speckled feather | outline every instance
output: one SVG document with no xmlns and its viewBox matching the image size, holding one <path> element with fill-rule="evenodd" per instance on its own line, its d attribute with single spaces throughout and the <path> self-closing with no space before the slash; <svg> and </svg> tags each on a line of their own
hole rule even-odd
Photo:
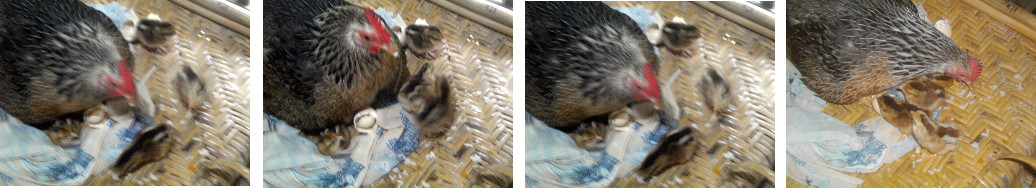
<svg viewBox="0 0 1036 188">
<path fill-rule="evenodd" d="M 264 1 L 264 23 L 278 23 L 264 25 L 264 112 L 277 117 L 307 133 L 317 133 L 332 125 L 352 125 L 352 116 L 361 109 L 371 106 L 376 108 L 396 102 L 396 92 L 409 76 L 407 71 L 405 58 L 395 57 L 387 51 L 383 50 L 372 55 L 366 47 L 356 46 L 347 36 L 354 31 L 349 26 L 370 27 L 365 17 L 363 8 L 343 1 L 327 1 L 307 0 L 301 1 L 279 0 Z M 400 44 L 393 32 L 391 37 L 390 48 L 399 49 Z M 386 25 L 383 19 L 379 17 L 382 26 Z"/>
<path fill-rule="evenodd" d="M 645 75 L 642 63 L 650 63 L 654 70 L 658 69 L 657 57 L 643 32 L 631 18 L 600 2 L 527 2 L 526 23 L 526 110 L 546 124 L 556 128 L 577 127 L 579 122 L 590 117 L 602 115 L 621 109 L 634 101 L 633 92 L 622 86 L 626 74 Z"/>
<path fill-rule="evenodd" d="M 62 116 L 83 111 L 88 108 L 96 106 L 109 97 L 103 87 L 89 84 L 86 80 L 97 79 L 97 72 L 119 73 L 118 61 L 126 60 L 128 69 L 132 70 L 133 60 L 127 43 L 110 19 L 102 13 L 76 0 L 21 0 L 0 2 L 0 24 L 6 29 L 0 29 L 0 106 L 21 121 L 42 129 Z"/>
<path fill-rule="evenodd" d="M 910 79 L 930 73 L 945 72 L 948 67 L 957 65 L 969 72 L 969 57 L 950 39 L 918 16 L 916 8 L 912 3 L 906 0 L 793 0 L 788 2 L 788 47 L 790 60 L 803 75 L 805 84 L 819 96 L 829 102 L 840 104 L 851 103 L 862 97 L 876 94 Z"/>
</svg>

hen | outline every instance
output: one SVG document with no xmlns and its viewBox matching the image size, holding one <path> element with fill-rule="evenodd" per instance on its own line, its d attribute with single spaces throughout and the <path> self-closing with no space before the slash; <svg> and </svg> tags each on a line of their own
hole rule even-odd
<svg viewBox="0 0 1036 188">
<path fill-rule="evenodd" d="M 859 98 L 879 93 L 912 78 L 933 73 L 948 73 L 958 81 L 970 83 L 976 80 L 982 70 L 979 60 L 971 58 L 949 38 L 919 16 L 917 10 L 911 2 L 906 0 L 793 0 L 788 2 L 788 49 L 790 59 L 796 68 L 803 74 L 805 85 L 815 92 L 817 96 L 831 103 L 844 104 L 855 102 Z"/>
<path fill-rule="evenodd" d="M 0 1 L 0 15 L 4 15 L 0 20 L 0 53 L 0 107 L 19 120 L 42 130 L 46 129 L 54 122 L 63 116 L 79 115 L 85 110 L 110 99 L 127 98 L 132 102 L 136 91 L 132 77 L 133 60 L 128 45 L 114 23 L 102 13 L 76 0 L 56 0 L 50 1 L 30 0 L 20 1 Z"/>
<path fill-rule="evenodd" d="M 397 54 L 400 44 L 397 38 L 389 32 L 386 23 L 371 10 L 342 1 L 292 0 L 272 0 L 264 2 L 264 42 L 264 112 L 274 116 L 301 130 L 306 134 L 315 135 L 333 125 L 351 125 L 354 114 L 364 108 L 385 106 L 396 102 L 396 93 L 409 76 L 404 58 Z"/>
<path fill-rule="evenodd" d="M 658 103 L 659 89 L 654 72 L 658 67 L 657 59 L 652 46 L 636 23 L 627 16 L 600 2 L 527 2 L 526 37 L 526 109 L 529 113 L 550 126 L 567 132 L 578 127 L 581 122 L 592 117 L 604 115 L 621 109 L 634 102 L 651 100 Z"/>
</svg>

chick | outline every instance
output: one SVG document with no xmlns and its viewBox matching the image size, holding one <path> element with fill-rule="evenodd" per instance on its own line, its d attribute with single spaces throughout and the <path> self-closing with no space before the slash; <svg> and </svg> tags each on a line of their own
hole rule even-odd
<svg viewBox="0 0 1036 188">
<path fill-rule="evenodd" d="M 403 110 L 412 115 L 421 127 L 421 140 L 441 137 L 445 134 L 456 115 L 456 110 L 453 101 L 450 86 L 450 82 L 448 78 L 440 75 L 434 76 L 429 79 L 425 75 L 430 69 L 428 64 L 422 64 L 411 78 L 401 88 L 398 95 L 399 102 L 402 106 Z"/>
<path fill-rule="evenodd" d="M 193 111 L 187 115 L 194 115 L 199 113 L 197 112 L 203 110 L 203 102 L 210 100 L 213 87 L 208 80 L 212 80 L 211 74 L 205 74 L 209 72 L 205 70 L 196 71 L 191 65 L 183 65 L 178 73 L 174 75 L 174 76 L 171 86 L 176 89 L 177 99 L 184 108 Z M 190 119 L 194 117 L 189 117 L 186 119 Z"/>
<path fill-rule="evenodd" d="M 665 23 L 662 27 L 662 38 L 660 46 L 666 47 L 671 53 L 683 56 L 692 56 L 697 51 L 695 51 L 700 45 L 700 40 L 702 35 L 696 26 L 686 24 L 681 22 L 671 22 Z"/>
<path fill-rule="evenodd" d="M 303 135 L 303 137 L 307 138 L 315 143 L 320 153 L 325 155 L 332 156 L 347 149 L 351 143 L 350 140 L 356 132 L 352 126 L 336 126 L 332 129 L 326 129 L 318 135 Z"/>
<path fill-rule="evenodd" d="M 945 89 L 934 83 L 934 80 L 928 76 L 923 76 L 904 82 L 901 88 L 907 101 L 911 104 L 915 105 L 929 112 L 934 112 L 945 104 Z"/>
<path fill-rule="evenodd" d="M 733 92 L 732 84 L 714 69 L 710 67 L 707 72 L 698 85 L 700 94 L 705 104 L 706 109 L 703 111 L 706 118 L 711 122 L 720 119 L 722 115 L 730 112 L 729 105 L 736 103 L 737 98 Z"/>
<path fill-rule="evenodd" d="M 906 102 L 898 101 L 888 94 L 885 94 L 876 99 L 880 115 L 887 121 L 894 126 L 897 127 L 904 136 L 912 134 L 913 119 L 911 116 L 911 112 L 916 111 L 922 111 L 923 109 Z"/>
<path fill-rule="evenodd" d="M 50 138 L 50 139 L 55 145 L 62 146 L 68 146 L 73 144 L 78 143 L 80 137 L 81 131 L 85 122 L 83 122 L 83 117 L 79 117 L 77 118 L 64 118 L 54 122 L 54 125 L 42 131 Z M 74 115 L 80 115 L 82 114 L 76 113 Z"/>
<path fill-rule="evenodd" d="M 170 23 L 161 21 L 161 20 L 157 15 L 151 14 L 139 21 L 136 25 L 135 31 L 135 36 L 130 36 L 131 38 L 129 42 L 133 44 L 139 44 L 143 46 L 145 50 L 153 53 L 164 54 L 169 51 L 164 46 L 176 33 L 174 26 Z"/>
<path fill-rule="evenodd" d="M 670 131 L 662 137 L 658 144 L 647 156 L 636 172 L 643 180 L 650 181 L 653 177 L 658 176 L 672 167 L 689 162 L 692 160 L 698 146 L 695 142 L 695 138 L 692 129 L 686 126 L 682 126 Z"/>
<path fill-rule="evenodd" d="M 484 167 L 479 167 L 476 173 L 468 178 L 468 184 L 464 187 L 513 187 L 512 174 L 511 167 L 507 165 L 494 165 L 496 166 Z"/>
<path fill-rule="evenodd" d="M 924 148 L 930 152 L 938 155 L 947 153 L 954 150 L 958 147 L 958 143 L 962 134 L 956 127 L 955 125 L 947 123 L 939 123 L 934 121 L 929 118 L 928 114 L 923 111 L 912 111 L 911 114 L 913 121 L 912 131 L 915 138 L 923 149 Z"/>
<path fill-rule="evenodd" d="M 148 164 L 158 161 L 168 155 L 173 145 L 174 140 L 172 137 L 174 130 L 171 126 L 163 123 L 153 126 L 147 127 L 135 136 L 133 140 L 130 144 L 122 153 L 115 162 L 111 170 L 120 177 L 124 177 L 128 174 L 136 171 Z"/>
<path fill-rule="evenodd" d="M 573 131 L 567 133 L 575 142 L 579 147 L 586 149 L 592 148 L 605 141 L 605 138 L 608 131 L 609 126 L 598 121 L 589 121 L 581 124 L 578 128 Z"/>
<path fill-rule="evenodd" d="M 952 76 L 952 75 L 944 73 L 934 73 L 926 76 L 933 84 L 944 89 L 952 86 L 957 82 Z"/>
<path fill-rule="evenodd" d="M 440 50 L 444 44 L 443 35 L 440 28 L 435 26 L 430 26 L 420 19 L 413 25 L 406 27 L 405 38 L 404 44 L 408 50 L 414 53 L 415 57 L 423 59 L 437 59 L 441 54 Z"/>
</svg>

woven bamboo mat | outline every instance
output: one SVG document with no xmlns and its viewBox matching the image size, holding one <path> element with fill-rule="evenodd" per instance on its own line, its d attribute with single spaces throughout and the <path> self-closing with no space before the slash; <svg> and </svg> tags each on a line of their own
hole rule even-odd
<svg viewBox="0 0 1036 188">
<path fill-rule="evenodd" d="M 512 37 L 501 34 L 426 1 L 396 0 L 358 1 L 349 0 L 359 5 L 374 8 L 383 8 L 388 12 L 402 16 L 407 23 L 412 24 L 417 18 L 423 18 L 431 25 L 438 26 L 442 28 L 448 51 L 444 57 L 430 61 L 409 57 L 409 66 L 412 73 L 422 63 L 430 63 L 432 73 L 453 76 L 451 88 L 459 111 L 452 128 L 443 138 L 430 143 L 423 143 L 394 170 L 376 182 L 376 187 L 411 187 L 420 186 L 443 187 L 459 187 L 465 185 L 469 174 L 476 174 L 476 167 L 496 165 L 511 166 L 513 153 L 513 122 L 511 98 L 512 73 Z"/>
<path fill-rule="evenodd" d="M 680 70 L 682 71 L 672 89 L 683 112 L 679 119 L 679 125 L 684 126 L 703 123 L 704 119 L 700 109 L 703 103 L 698 90 L 698 83 L 705 67 L 714 67 L 729 80 L 735 81 L 734 93 L 738 94 L 733 113 L 727 116 L 728 121 L 717 135 L 718 142 L 724 142 L 728 152 L 719 151 L 709 155 L 700 148 L 691 163 L 674 167 L 655 178 L 661 180 L 649 186 L 655 187 L 672 185 L 698 187 L 713 187 L 719 185 L 728 185 L 753 187 L 764 179 L 761 175 L 754 173 L 744 173 L 743 169 L 733 166 L 751 164 L 761 165 L 765 168 L 774 169 L 774 82 L 775 56 L 774 41 L 756 33 L 690 2 L 607 2 L 614 7 L 631 7 L 639 5 L 648 10 L 659 12 L 663 19 L 670 20 L 675 16 L 683 17 L 690 24 L 698 26 L 702 31 L 705 41 L 698 54 L 691 58 L 679 58 L 664 50 L 659 51 L 661 62 L 659 80 L 665 80 Z M 630 176 L 616 181 L 612 186 L 625 187 L 644 187 Z M 698 139 L 701 148 L 712 143 L 708 139 Z M 730 153 L 733 157 L 724 157 L 722 153 Z"/>
<path fill-rule="evenodd" d="M 1031 184 L 1033 179 L 1019 164 L 994 160 L 1009 153 L 1032 156 L 1036 140 L 1036 105 L 1031 101 L 1036 95 L 1036 87 L 1032 87 L 1036 77 L 1033 73 L 1036 69 L 1036 43 L 976 9 L 958 0 L 915 0 L 923 5 L 931 20 L 948 19 L 953 27 L 952 39 L 972 57 L 980 59 L 985 67 L 983 72 L 969 89 L 961 83 L 947 89 L 948 102 L 944 108 L 940 117 L 944 122 L 956 124 L 963 131 L 962 145 L 956 150 L 947 154 L 935 156 L 920 148 L 901 157 L 897 161 L 884 165 L 876 173 L 860 174 L 850 174 L 864 180 L 862 187 L 932 187 L 936 186 L 965 187 L 981 186 L 994 187 L 1018 186 L 1022 184 Z M 851 125 L 873 117 L 878 117 L 872 109 L 869 98 L 850 105 L 830 105 L 823 111 Z M 805 187 L 788 178 L 789 187 Z"/>
<path fill-rule="evenodd" d="M 169 1 L 163 0 L 116 0 L 120 5 L 134 10 L 141 18 L 150 13 L 158 14 L 164 21 L 171 22 L 179 33 L 175 39 L 175 45 L 167 56 L 161 57 L 150 53 L 138 47 L 134 47 L 135 64 L 133 77 L 140 78 L 152 67 L 158 67 L 154 75 L 146 84 L 158 109 L 154 122 L 168 122 L 181 132 L 174 137 L 176 142 L 171 153 L 164 159 L 146 166 L 122 180 L 115 180 L 105 175 L 93 177 L 84 184 L 91 185 L 219 185 L 248 184 L 249 145 L 248 106 L 249 39 L 218 24 Z M 205 105 L 208 109 L 200 115 L 202 120 L 197 125 L 185 125 L 183 111 L 176 100 L 170 81 L 182 63 L 190 64 L 196 67 L 207 67 L 207 72 L 201 74 L 210 74 L 213 79 L 208 82 L 215 85 L 211 98 Z M 114 0 L 85 0 L 86 3 L 108 3 Z M 242 183 L 236 179 L 226 179 L 222 177 L 235 178 L 240 174 L 245 178 Z M 226 170 L 213 172 L 213 168 Z"/>
</svg>

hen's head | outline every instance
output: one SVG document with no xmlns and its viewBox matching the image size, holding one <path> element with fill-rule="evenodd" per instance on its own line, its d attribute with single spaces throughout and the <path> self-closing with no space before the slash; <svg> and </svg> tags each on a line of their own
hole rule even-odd
<svg viewBox="0 0 1036 188">
<path fill-rule="evenodd" d="M 946 73 L 950 74 L 954 78 L 958 81 L 964 82 L 967 84 L 969 84 L 976 80 L 979 75 L 982 71 L 982 64 L 978 59 L 974 58 L 969 58 L 968 65 L 967 67 L 963 67 L 956 65 L 951 66 L 946 69 Z"/>
<path fill-rule="evenodd" d="M 102 74 L 99 79 L 100 85 L 106 89 L 108 94 L 108 98 L 117 98 L 124 97 L 128 99 L 132 102 L 136 102 L 134 98 L 136 89 L 132 77 L 132 73 L 128 66 L 127 62 L 123 60 L 118 63 L 118 73 L 114 74 Z"/>
<path fill-rule="evenodd" d="M 654 73 L 650 63 L 645 63 L 642 67 L 644 71 L 644 78 L 628 78 L 625 85 L 627 89 L 633 91 L 634 96 L 634 100 L 638 101 L 649 100 L 657 103 L 660 94 L 660 90 L 658 86 L 657 79 Z"/>
<path fill-rule="evenodd" d="M 376 54 L 382 50 L 386 50 L 390 53 L 395 53 L 395 48 L 391 44 L 391 36 L 386 29 L 377 15 L 369 8 L 364 8 L 364 15 L 370 27 L 365 29 L 358 30 L 356 35 L 353 41 L 357 46 L 366 46 L 371 54 Z"/>
</svg>

